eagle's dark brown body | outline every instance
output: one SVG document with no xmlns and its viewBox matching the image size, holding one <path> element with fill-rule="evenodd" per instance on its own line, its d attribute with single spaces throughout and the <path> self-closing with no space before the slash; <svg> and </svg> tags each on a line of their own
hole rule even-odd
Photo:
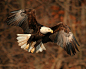
<svg viewBox="0 0 86 69">
<path fill-rule="evenodd" d="M 41 52 L 43 50 L 45 50 L 45 48 L 43 44 L 43 43 L 52 42 L 57 43 L 57 45 L 61 46 L 65 51 L 66 49 L 67 53 L 71 55 L 71 50 L 74 55 L 76 52 L 76 50 L 79 51 L 77 46 L 79 46 L 79 45 L 74 36 L 73 37 L 73 33 L 70 31 L 69 27 L 61 22 L 59 23 L 57 23 L 57 25 L 53 27 L 49 27 L 53 30 L 53 33 L 49 33 L 51 32 L 44 34 L 43 35 L 40 31 L 41 27 L 43 27 L 43 25 L 39 24 L 36 19 L 35 10 L 33 9 L 26 9 L 24 10 L 20 10 L 16 12 L 16 11 L 13 12 L 14 14 L 7 18 L 7 24 L 13 26 L 18 26 L 22 28 L 25 34 L 28 34 L 26 35 L 18 35 L 19 37 L 22 36 L 23 39 L 23 36 L 28 37 L 27 42 L 27 44 L 25 47 L 21 44 L 19 44 L 23 46 L 21 47 L 28 51 L 31 52 L 37 52 L 38 54 L 39 50 Z M 28 46 L 29 43 L 32 47 Z M 29 38 L 29 36 L 30 36 L 32 37 Z M 18 38 L 19 40 L 21 39 L 19 38 Z M 26 47 L 26 49 L 24 48 Z"/>
</svg>

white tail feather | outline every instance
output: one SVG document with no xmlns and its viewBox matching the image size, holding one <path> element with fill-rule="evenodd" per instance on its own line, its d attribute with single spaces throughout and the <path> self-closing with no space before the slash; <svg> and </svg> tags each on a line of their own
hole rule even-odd
<svg viewBox="0 0 86 69">
<path fill-rule="evenodd" d="M 26 37 L 17 37 L 17 40 L 22 40 L 28 38 Z"/>
<path fill-rule="evenodd" d="M 36 47 L 37 52 L 36 50 L 36 53 L 41 52 L 44 50 L 46 50 L 46 49 L 42 42 Z"/>
<path fill-rule="evenodd" d="M 21 48 L 25 48 L 26 46 L 26 44 L 25 44 L 21 46 Z"/>
<path fill-rule="evenodd" d="M 20 43 L 17 45 L 21 46 L 28 43 L 26 42 L 28 41 L 24 41 Z"/>
<path fill-rule="evenodd" d="M 45 46 L 44 46 L 42 42 L 41 48 L 42 46 L 43 50 L 46 50 Z"/>
<path fill-rule="evenodd" d="M 39 51 L 42 52 L 44 50 L 40 47 Z"/>
<path fill-rule="evenodd" d="M 17 34 L 17 36 L 26 36 L 24 37 L 28 36 L 31 36 L 31 34 Z"/>
<path fill-rule="evenodd" d="M 27 41 L 27 39 L 21 39 L 23 40 L 19 40 L 16 42 L 20 43 L 24 41 Z"/>
<path fill-rule="evenodd" d="M 31 36 L 31 34 L 17 34 L 18 37 L 17 38 L 18 42 L 17 40 L 19 46 L 21 46 L 21 48 L 25 49 L 27 45 L 27 42 Z"/>
<path fill-rule="evenodd" d="M 21 48 L 25 49 L 23 50 L 28 50 L 28 52 L 35 52 L 31 50 L 34 48 L 35 48 L 34 45 L 36 44 L 36 40 L 35 42 L 31 42 L 30 44 L 27 44 L 27 42 L 31 36 L 31 34 L 17 34 L 18 37 L 17 38 L 18 42 L 17 40 L 19 46 L 21 46 Z M 44 50 L 46 50 L 46 49 L 42 42 L 36 47 L 36 49 L 36 53 L 41 52 Z"/>
</svg>

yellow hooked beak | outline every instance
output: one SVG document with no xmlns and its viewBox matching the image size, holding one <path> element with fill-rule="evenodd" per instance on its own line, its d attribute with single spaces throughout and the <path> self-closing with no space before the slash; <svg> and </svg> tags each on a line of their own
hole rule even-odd
<svg viewBox="0 0 86 69">
<path fill-rule="evenodd" d="M 48 30 L 52 33 L 53 33 L 53 30 Z"/>
</svg>

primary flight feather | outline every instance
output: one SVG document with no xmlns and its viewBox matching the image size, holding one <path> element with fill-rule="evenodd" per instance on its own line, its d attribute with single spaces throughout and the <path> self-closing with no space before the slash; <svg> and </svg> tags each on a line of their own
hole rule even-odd
<svg viewBox="0 0 86 69">
<path fill-rule="evenodd" d="M 57 24 L 56 26 L 52 27 L 47 27 L 42 25 L 38 23 L 36 19 L 35 10 L 33 9 L 25 9 L 21 10 L 10 12 L 13 13 L 12 15 L 8 17 L 6 21 L 8 25 L 14 26 L 18 26 L 22 28 L 24 32 L 24 34 L 17 34 L 18 45 L 25 50 L 29 52 L 34 53 L 43 52 L 41 51 L 46 50 L 45 45 L 44 47 L 44 43 L 51 42 L 57 43 L 57 45 L 61 46 L 67 53 L 71 55 L 71 51 L 74 55 L 76 52 L 76 50 L 79 51 L 77 46 L 80 46 L 75 38 L 73 34 L 70 30 L 68 26 L 63 24 L 62 22 L 58 23 Z"/>
</svg>

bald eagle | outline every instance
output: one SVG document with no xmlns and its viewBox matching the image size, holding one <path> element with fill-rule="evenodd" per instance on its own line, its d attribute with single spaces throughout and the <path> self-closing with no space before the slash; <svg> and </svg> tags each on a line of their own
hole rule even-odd
<svg viewBox="0 0 86 69">
<path fill-rule="evenodd" d="M 63 48 L 64 48 L 64 49 L 70 56 L 72 53 L 75 54 L 77 49 L 77 51 L 79 51 L 77 46 L 80 46 L 75 38 L 73 34 L 67 25 L 63 24 L 62 22 L 58 23 L 57 24 L 56 26 L 52 27 L 48 27 L 44 26 L 37 22 L 36 18 L 35 11 L 34 9 L 24 9 L 20 10 L 11 12 L 12 14 L 12 15 L 8 17 L 6 21 L 8 25 L 13 26 L 18 26 L 22 28 L 24 32 L 24 34 L 17 34 L 18 37 L 17 38 L 18 42 L 17 40 L 19 46 L 21 46 L 21 48 L 31 53 L 36 53 L 44 51 L 42 50 L 46 50 L 46 49 L 44 45 L 44 43 L 50 42 L 54 42 L 55 43 Z"/>
</svg>

